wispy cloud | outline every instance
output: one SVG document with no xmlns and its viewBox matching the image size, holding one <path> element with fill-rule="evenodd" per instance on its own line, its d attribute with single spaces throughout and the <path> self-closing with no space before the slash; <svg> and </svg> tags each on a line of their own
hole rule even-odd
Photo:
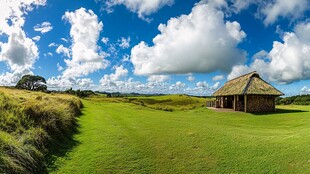
<svg viewBox="0 0 310 174">
<path fill-rule="evenodd" d="M 53 28 L 53 27 L 50 22 L 44 22 L 40 24 L 36 24 L 38 25 L 34 26 L 34 30 L 42 33 L 43 34 L 48 32 L 52 30 Z"/>
</svg>

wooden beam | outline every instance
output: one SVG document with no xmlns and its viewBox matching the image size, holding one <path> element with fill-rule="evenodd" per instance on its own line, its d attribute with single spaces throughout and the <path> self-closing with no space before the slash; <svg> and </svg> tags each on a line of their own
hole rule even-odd
<svg viewBox="0 0 310 174">
<path fill-rule="evenodd" d="M 245 93 L 244 98 L 244 112 L 247 112 L 247 95 Z"/>
<path fill-rule="evenodd" d="M 220 106 L 222 109 L 224 104 L 223 100 L 223 96 L 221 96 L 220 101 Z"/>
<path fill-rule="evenodd" d="M 275 101 L 276 97 L 274 95 L 273 99 L 274 111 L 275 113 L 276 111 L 276 105 Z"/>
<path fill-rule="evenodd" d="M 235 94 L 234 96 L 234 100 L 233 107 L 234 111 L 236 111 L 236 100 L 237 98 Z"/>
</svg>

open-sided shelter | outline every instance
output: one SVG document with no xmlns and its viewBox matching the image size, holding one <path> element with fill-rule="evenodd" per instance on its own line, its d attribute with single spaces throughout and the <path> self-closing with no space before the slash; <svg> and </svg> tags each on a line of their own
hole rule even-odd
<svg viewBox="0 0 310 174">
<path fill-rule="evenodd" d="M 222 87 L 213 94 L 216 98 L 215 107 L 220 108 L 231 108 L 236 111 L 253 112 L 268 112 L 275 111 L 275 98 L 279 96 L 284 95 L 281 91 L 278 90 L 262 79 L 260 77 L 258 73 L 254 71 L 231 80 L 225 83 L 223 87 Z"/>
</svg>

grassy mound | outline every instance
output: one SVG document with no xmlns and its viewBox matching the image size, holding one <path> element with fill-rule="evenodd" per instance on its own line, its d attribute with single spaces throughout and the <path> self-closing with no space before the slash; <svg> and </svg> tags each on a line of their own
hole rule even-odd
<svg viewBox="0 0 310 174">
<path fill-rule="evenodd" d="M 0 88 L 0 173 L 46 173 L 45 155 L 48 153 L 47 144 L 57 144 L 56 142 L 66 136 L 76 126 L 76 116 L 80 115 L 81 102 L 78 98 L 67 95 L 54 95 L 37 92 L 33 92 Z"/>
<path fill-rule="evenodd" d="M 206 104 L 206 99 L 204 98 L 193 97 L 186 95 L 167 95 L 165 96 L 144 97 L 136 97 L 128 98 L 128 100 L 132 103 L 158 110 L 171 111 L 185 110 L 189 110 L 201 107 L 204 107 Z"/>
<path fill-rule="evenodd" d="M 122 97 L 110 98 L 99 96 L 93 96 L 92 99 L 94 101 L 119 103 L 119 102 L 123 103 L 124 102 L 131 103 L 153 109 L 167 111 L 174 111 L 191 110 L 196 108 L 205 107 L 206 105 L 206 101 L 211 100 L 213 99 L 211 98 L 202 98 L 185 95 L 164 95 L 162 96 L 150 96 L 142 97 L 144 96 L 138 97 Z"/>
</svg>

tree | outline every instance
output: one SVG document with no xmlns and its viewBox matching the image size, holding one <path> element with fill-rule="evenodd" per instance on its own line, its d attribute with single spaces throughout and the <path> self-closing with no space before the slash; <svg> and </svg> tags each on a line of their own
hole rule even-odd
<svg viewBox="0 0 310 174">
<path fill-rule="evenodd" d="M 75 95 L 75 91 L 71 88 L 73 87 L 70 88 L 65 91 L 65 93 L 73 95 Z"/>
<path fill-rule="evenodd" d="M 18 82 L 16 86 L 16 88 L 20 89 L 24 89 L 34 91 L 43 91 L 47 90 L 46 81 L 43 77 L 39 76 L 28 75 L 24 75 Z"/>
</svg>

